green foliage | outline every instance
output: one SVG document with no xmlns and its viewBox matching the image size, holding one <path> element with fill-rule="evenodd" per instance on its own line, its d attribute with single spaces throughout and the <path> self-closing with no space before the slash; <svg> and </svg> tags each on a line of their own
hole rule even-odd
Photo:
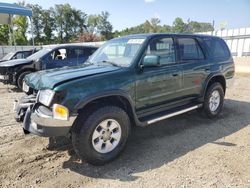
<svg viewBox="0 0 250 188">
<path fill-rule="evenodd" d="M 172 26 L 166 25 L 161 25 L 161 20 L 158 18 L 154 18 L 147 20 L 142 24 L 119 31 L 113 31 L 113 27 L 109 20 L 110 15 L 108 12 L 104 11 L 99 14 L 92 14 L 88 15 L 82 11 L 74 8 L 67 4 L 58 4 L 48 9 L 44 9 L 37 4 L 27 4 L 26 6 L 32 9 L 33 13 L 32 21 L 33 23 L 33 31 L 35 43 L 36 44 L 69 43 L 75 41 L 89 41 L 108 40 L 112 38 L 131 34 L 142 33 L 158 33 L 181 32 L 201 32 L 214 30 L 210 23 L 202 23 L 195 21 L 185 23 L 181 18 L 177 17 L 174 21 Z M 14 16 L 14 35 L 16 40 L 16 44 L 20 45 L 27 44 L 27 38 L 26 34 L 31 32 L 28 29 L 28 19 L 23 16 Z M 9 35 L 8 26 L 2 25 L 0 28 L 0 43 L 7 44 L 9 39 Z M 25 7 L 25 1 L 17 3 Z"/>
<path fill-rule="evenodd" d="M 110 14 L 109 13 L 105 11 L 104 13 L 103 11 L 99 17 L 99 23 L 97 27 L 101 35 L 103 36 L 104 40 L 108 40 L 112 38 L 112 33 L 113 27 L 112 25 L 108 20 Z"/>
<path fill-rule="evenodd" d="M 27 43 L 26 33 L 28 28 L 28 22 L 26 17 L 24 16 L 15 16 L 13 19 L 13 23 L 15 28 L 14 32 L 14 36 L 15 38 L 16 44 L 21 45 L 26 45 Z"/>
<path fill-rule="evenodd" d="M 7 45 L 9 40 L 9 30 L 8 25 L 2 24 L 4 25 L 0 25 L 0 45 Z"/>
<path fill-rule="evenodd" d="M 185 24 L 181 18 L 177 17 L 174 21 L 173 23 L 173 27 L 172 28 L 173 32 L 184 32 L 185 30 Z"/>
</svg>

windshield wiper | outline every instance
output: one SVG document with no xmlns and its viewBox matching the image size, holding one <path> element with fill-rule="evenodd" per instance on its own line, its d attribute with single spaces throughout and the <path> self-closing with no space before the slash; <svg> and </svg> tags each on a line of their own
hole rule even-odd
<svg viewBox="0 0 250 188">
<path fill-rule="evenodd" d="M 108 63 L 114 66 L 119 67 L 120 67 L 120 65 L 114 62 L 110 61 L 108 61 L 104 60 L 100 62 L 104 63 Z"/>
</svg>

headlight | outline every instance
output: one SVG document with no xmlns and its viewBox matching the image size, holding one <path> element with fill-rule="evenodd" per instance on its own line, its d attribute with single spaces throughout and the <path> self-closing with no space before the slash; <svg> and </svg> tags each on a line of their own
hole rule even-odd
<svg viewBox="0 0 250 188">
<path fill-rule="evenodd" d="M 55 94 L 56 93 L 52 90 L 46 89 L 48 90 L 40 90 L 38 96 L 38 102 L 39 102 L 45 105 L 46 106 L 50 106 L 50 105 Z"/>
<path fill-rule="evenodd" d="M 27 93 L 28 91 L 29 93 L 29 86 L 25 83 L 27 82 L 23 81 L 23 91 Z"/>
<path fill-rule="evenodd" d="M 54 104 L 53 107 L 53 118 L 61 120 L 68 120 L 69 116 L 69 110 L 64 106 L 58 104 Z"/>
</svg>

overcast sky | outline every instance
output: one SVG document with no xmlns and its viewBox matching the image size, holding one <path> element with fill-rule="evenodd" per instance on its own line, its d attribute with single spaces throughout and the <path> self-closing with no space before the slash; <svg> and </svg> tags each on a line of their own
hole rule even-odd
<svg viewBox="0 0 250 188">
<path fill-rule="evenodd" d="M 227 22 L 227 28 L 250 27 L 250 0 L 173 0 L 169 1 L 165 0 L 63 0 L 26 0 L 25 3 L 39 4 L 44 8 L 48 8 L 57 4 L 68 3 L 75 8 L 80 9 L 88 14 L 96 14 L 102 11 L 108 11 L 111 15 L 109 19 L 113 25 L 115 30 L 119 30 L 143 23 L 145 20 L 153 17 L 157 17 L 161 19 L 161 24 L 166 24 L 171 25 L 176 17 L 181 17 L 186 23 L 188 19 L 203 22 L 211 22 L 215 19 L 215 27 L 218 28 L 221 22 Z M 17 0 L 0 0 L 0 2 L 6 2 L 8 3 L 17 2 Z"/>
</svg>

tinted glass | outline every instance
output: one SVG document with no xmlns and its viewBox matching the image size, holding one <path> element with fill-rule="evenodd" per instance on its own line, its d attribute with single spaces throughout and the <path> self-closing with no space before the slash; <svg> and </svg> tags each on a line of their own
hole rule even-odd
<svg viewBox="0 0 250 188">
<path fill-rule="evenodd" d="M 180 55 L 180 59 L 183 60 L 197 60 L 204 59 L 204 56 L 202 51 L 199 45 L 195 39 L 189 38 L 182 38 L 178 39 Z"/>
<path fill-rule="evenodd" d="M 160 57 L 160 63 L 163 64 L 167 64 L 175 62 L 175 50 L 173 40 L 172 38 L 159 38 L 151 40 L 147 49 L 147 55 L 156 55 Z"/>
<path fill-rule="evenodd" d="M 228 57 L 230 56 L 230 53 L 225 43 L 222 39 L 212 38 L 207 38 L 209 39 L 204 39 L 204 41 L 207 45 L 210 51 L 211 55 L 213 58 Z"/>
<path fill-rule="evenodd" d="M 94 48 L 84 48 L 84 52 L 85 56 L 90 56 L 97 50 Z"/>
<path fill-rule="evenodd" d="M 68 52 L 68 56 L 66 57 L 71 58 L 81 58 L 85 56 L 84 53 L 84 49 L 80 48 L 75 48 L 73 49 L 69 49 Z"/>
<path fill-rule="evenodd" d="M 51 53 L 49 59 L 52 60 L 63 60 L 67 59 L 68 54 L 67 53 L 66 49 L 64 48 L 60 48 L 62 49 L 57 49 Z"/>
<path fill-rule="evenodd" d="M 12 58 L 15 59 L 20 59 L 24 58 L 24 57 L 22 52 L 20 52 L 16 53 L 16 55 Z"/>
</svg>

